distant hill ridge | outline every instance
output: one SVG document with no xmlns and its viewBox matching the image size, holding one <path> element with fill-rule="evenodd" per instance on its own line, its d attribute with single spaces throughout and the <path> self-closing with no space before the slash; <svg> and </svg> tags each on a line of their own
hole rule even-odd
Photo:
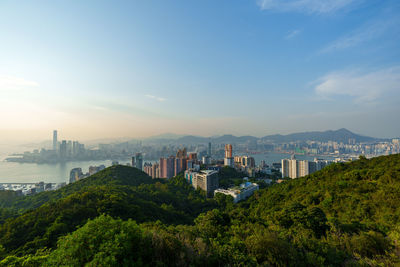
<svg viewBox="0 0 400 267">
<path fill-rule="evenodd" d="M 280 142 L 303 141 L 308 141 L 308 140 L 324 142 L 331 141 L 341 142 L 348 143 L 349 139 L 353 139 L 357 142 L 371 142 L 379 140 L 384 140 L 378 138 L 370 137 L 356 134 L 344 128 L 336 130 L 330 130 L 321 132 L 317 131 L 298 133 L 291 134 L 285 135 L 272 135 L 263 137 L 262 139 L 267 140 L 271 140 L 275 142 Z"/>
<path fill-rule="evenodd" d="M 262 140 L 266 142 L 272 142 L 277 143 L 301 141 L 314 141 L 325 142 L 330 141 L 347 143 L 351 139 L 355 140 L 355 142 L 369 142 L 389 140 L 390 139 L 385 139 L 365 136 L 354 133 L 344 128 L 336 130 L 303 132 L 284 135 L 277 134 L 265 136 L 260 138 L 252 136 L 236 136 L 228 134 L 216 137 L 205 137 L 189 135 L 185 136 L 171 138 L 167 138 L 162 135 L 164 138 L 160 139 L 159 137 L 146 139 L 145 142 L 150 142 L 159 141 L 181 144 L 195 144 L 211 142 L 214 143 L 238 143 L 253 142 L 258 140 Z"/>
</svg>

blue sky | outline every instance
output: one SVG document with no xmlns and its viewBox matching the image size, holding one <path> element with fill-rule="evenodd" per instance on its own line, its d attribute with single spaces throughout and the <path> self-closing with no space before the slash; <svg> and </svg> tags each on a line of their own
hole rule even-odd
<svg viewBox="0 0 400 267">
<path fill-rule="evenodd" d="M 67 139 L 92 139 L 108 137 L 140 137 L 170 132 L 181 134 L 214 135 L 227 133 L 260 136 L 277 133 L 346 128 L 362 134 L 380 137 L 400 136 L 399 116 L 400 112 L 400 7 L 399 1 L 358 0 L 312 0 L 182 1 L 0 1 L 0 136 L 4 140 L 31 138 L 36 139 L 48 138 L 51 129 L 59 129 Z"/>
</svg>

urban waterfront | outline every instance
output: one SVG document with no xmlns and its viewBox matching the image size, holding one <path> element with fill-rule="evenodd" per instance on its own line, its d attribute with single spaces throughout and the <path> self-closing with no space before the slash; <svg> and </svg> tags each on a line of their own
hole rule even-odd
<svg viewBox="0 0 400 267">
<path fill-rule="evenodd" d="M 98 166 L 103 164 L 107 167 L 111 166 L 112 160 L 105 160 L 103 161 L 93 161 L 71 162 L 52 164 L 17 163 L 13 162 L 0 161 L 0 183 L 33 183 L 41 181 L 48 183 L 60 183 L 69 181 L 69 176 L 71 169 L 79 167 L 85 172 L 87 172 L 90 166 Z M 119 162 L 122 164 L 129 162 L 128 160 Z"/>
<path fill-rule="evenodd" d="M 41 181 L 48 183 L 57 183 L 68 182 L 71 169 L 81 167 L 83 172 L 87 172 L 90 166 L 95 166 L 104 165 L 107 167 L 111 166 L 113 160 L 88 161 L 68 162 L 64 163 L 52 164 L 19 163 L 13 162 L 8 162 L 3 160 L 0 163 L 0 183 L 33 183 Z M 269 153 L 265 153 L 250 155 L 255 158 L 256 164 L 259 164 L 263 160 L 269 165 L 275 162 L 279 162 L 285 158 L 290 158 L 291 155 L 286 153 L 279 153 L 271 152 Z M 301 155 L 296 155 L 296 158 L 303 160 L 313 160 L 315 156 Z M 119 163 L 125 165 L 126 163 L 130 163 L 130 159 L 120 160 Z M 317 158 L 326 159 L 333 159 L 333 157 L 325 156 L 320 156 Z M 154 162 L 145 159 L 144 162 Z"/>
</svg>

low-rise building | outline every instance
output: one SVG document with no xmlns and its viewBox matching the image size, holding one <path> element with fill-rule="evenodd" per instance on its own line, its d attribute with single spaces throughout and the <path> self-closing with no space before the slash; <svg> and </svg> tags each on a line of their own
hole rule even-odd
<svg viewBox="0 0 400 267">
<path fill-rule="evenodd" d="M 214 192 L 214 196 L 218 193 L 229 195 L 233 197 L 233 202 L 236 203 L 242 200 L 244 200 L 251 196 L 256 190 L 260 190 L 258 184 L 249 182 L 245 182 L 240 185 L 241 186 L 237 186 L 227 189 L 216 189 Z"/>
</svg>

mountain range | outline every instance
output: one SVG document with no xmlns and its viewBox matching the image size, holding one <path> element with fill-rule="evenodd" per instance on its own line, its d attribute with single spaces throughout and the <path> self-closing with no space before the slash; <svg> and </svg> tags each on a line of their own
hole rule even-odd
<svg viewBox="0 0 400 267">
<path fill-rule="evenodd" d="M 252 142 L 260 140 L 266 143 L 283 143 L 301 141 L 314 141 L 325 142 L 330 141 L 348 143 L 350 139 L 358 143 L 365 142 L 386 141 L 390 139 L 370 137 L 354 133 L 344 128 L 336 130 L 303 132 L 284 135 L 277 134 L 265 136 L 260 138 L 252 136 L 236 136 L 228 134 L 220 136 L 206 137 L 196 136 L 190 135 L 182 136 L 170 134 L 147 138 L 142 142 L 149 143 L 164 143 L 187 144 L 196 144 L 212 142 L 213 143 L 241 143 Z"/>
</svg>

